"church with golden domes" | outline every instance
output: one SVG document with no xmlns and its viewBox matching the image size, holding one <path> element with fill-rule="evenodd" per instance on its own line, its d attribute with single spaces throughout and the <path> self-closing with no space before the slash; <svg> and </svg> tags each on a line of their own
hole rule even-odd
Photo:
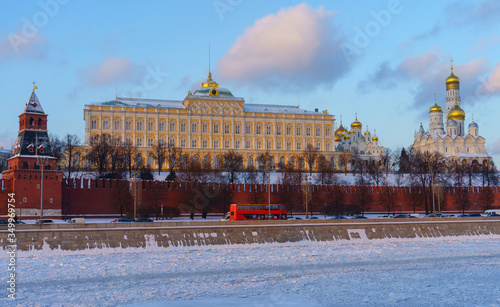
<svg viewBox="0 0 500 307">
<path fill-rule="evenodd" d="M 355 119 L 350 126 L 351 130 L 347 130 L 343 125 L 342 120 L 340 122 L 340 126 L 335 131 L 335 135 L 334 139 L 337 150 L 344 151 L 349 151 L 357 154 L 361 157 L 368 158 L 377 158 L 374 156 L 381 156 L 385 155 L 385 148 L 378 145 L 378 138 L 375 130 L 373 136 L 367 127 L 364 133 L 362 132 L 363 124 L 357 119 L 357 113 Z"/>
<path fill-rule="evenodd" d="M 421 152 L 439 152 L 448 160 L 463 163 L 482 164 L 486 164 L 490 162 L 491 158 L 487 153 L 485 149 L 485 139 L 479 135 L 479 127 L 472 117 L 471 123 L 469 123 L 467 131 L 465 129 L 465 122 L 466 112 L 461 108 L 460 87 L 460 79 L 453 72 L 453 66 L 452 64 L 450 76 L 446 80 L 446 108 L 444 111 L 444 117 L 446 120 L 446 126 L 443 122 L 443 108 L 437 104 L 436 98 L 433 106 L 429 110 L 429 128 L 426 132 L 421 122 L 419 130 L 415 132 L 414 139 L 413 148 Z"/>
</svg>

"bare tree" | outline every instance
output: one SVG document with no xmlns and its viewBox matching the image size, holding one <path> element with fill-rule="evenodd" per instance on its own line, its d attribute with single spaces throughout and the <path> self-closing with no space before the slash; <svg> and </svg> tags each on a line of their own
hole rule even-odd
<svg viewBox="0 0 500 307">
<path fill-rule="evenodd" d="M 160 175 L 161 171 L 162 168 L 165 162 L 165 157 L 167 153 L 167 147 L 161 139 L 158 139 L 157 141 L 149 152 L 154 158 L 157 165 L 158 175 Z"/>
<path fill-rule="evenodd" d="M 81 145 L 81 141 L 77 135 L 67 134 L 64 139 L 64 143 L 65 147 L 63 162 L 65 173 L 66 171 L 67 178 L 71 178 L 73 172 L 77 171 L 79 168 L 79 161 L 76 161 L 75 156 L 77 152 L 77 148 Z"/>
<path fill-rule="evenodd" d="M 263 154 L 259 155 L 257 159 L 259 165 L 259 171 L 261 172 L 262 176 L 262 183 L 266 183 L 268 180 L 267 176 L 268 176 L 271 171 L 273 166 L 272 163 L 272 158 L 273 158 L 269 151 L 265 151 Z"/>
<path fill-rule="evenodd" d="M 344 167 L 345 176 L 346 174 L 347 176 L 348 166 L 348 165 L 351 160 L 351 153 L 347 151 L 344 151 L 340 153 L 339 159 L 340 165 Z"/>
<path fill-rule="evenodd" d="M 278 179 L 279 186 L 278 195 L 278 199 L 279 203 L 285 205 L 289 213 L 293 214 L 294 211 L 298 210 L 301 206 L 301 201 L 300 203 L 301 195 L 300 189 L 302 178 L 302 173 L 298 170 L 296 170 L 292 164 L 288 163 L 283 167 L 283 171 Z"/>
<path fill-rule="evenodd" d="M 369 187 L 371 184 L 370 179 L 368 175 L 368 170 L 367 161 L 357 157 L 353 160 L 354 172 L 356 175 L 356 193 L 355 198 L 360 207 L 361 214 L 364 215 L 365 211 L 369 209 L 371 205 L 372 201 L 372 196 L 369 191 Z"/>
<path fill-rule="evenodd" d="M 315 161 L 318 159 L 319 155 L 319 153 L 317 149 L 310 143 L 308 143 L 305 149 L 302 154 L 302 156 L 305 160 L 307 163 L 310 174 L 311 176 L 314 165 Z"/>
<path fill-rule="evenodd" d="M 395 207 L 396 194 L 392 186 L 383 186 L 382 188 L 382 192 L 379 199 L 381 207 L 382 206 L 383 207 L 387 210 L 387 214 L 390 215 L 391 212 L 394 211 Z"/>
<path fill-rule="evenodd" d="M 131 210 L 133 199 L 131 194 L 129 190 L 129 182 L 125 180 L 119 180 L 114 182 L 116 182 L 115 192 L 113 197 L 115 205 L 118 209 L 120 213 L 120 216 L 122 216 L 126 213 L 129 213 Z"/>
<path fill-rule="evenodd" d="M 137 147 L 133 146 L 129 144 L 125 144 L 125 145 L 121 147 L 121 149 L 123 157 L 124 168 L 128 170 L 128 174 L 130 179 L 132 177 L 132 173 L 134 170 L 134 164 L 133 162 L 138 152 Z"/>
<path fill-rule="evenodd" d="M 233 150 L 229 150 L 231 151 L 226 152 L 223 157 L 223 170 L 229 174 L 229 182 L 233 184 L 236 180 L 236 172 L 240 171 L 243 167 L 243 157 L 237 153 Z"/>
<path fill-rule="evenodd" d="M 384 161 L 380 160 L 375 160 L 371 159 L 367 161 L 367 168 L 368 174 L 372 181 L 378 186 L 381 184 L 385 183 L 384 172 L 386 168 L 382 163 Z"/>
<path fill-rule="evenodd" d="M 110 142 L 110 138 L 108 134 L 101 134 L 91 143 L 91 147 L 87 155 L 87 159 L 91 165 L 96 165 L 97 169 L 98 177 L 101 178 L 105 176 L 109 166 L 110 160 L 110 156 L 113 152 L 113 148 Z"/>
</svg>

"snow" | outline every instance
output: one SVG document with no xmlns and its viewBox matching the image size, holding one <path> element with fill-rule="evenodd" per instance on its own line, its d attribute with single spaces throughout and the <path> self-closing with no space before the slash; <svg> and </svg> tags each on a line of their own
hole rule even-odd
<svg viewBox="0 0 500 307">
<path fill-rule="evenodd" d="M 483 236 L 372 240 L 355 243 L 348 241 L 317 242 L 305 241 L 294 243 L 254 244 L 159 248 L 152 238 L 146 248 L 110 248 L 75 251 L 52 250 L 48 248 L 38 251 L 17 251 L 17 299 L 14 304 L 5 297 L 0 298 L 0 305 L 73 306 L 189 306 L 369 306 L 377 305 L 392 306 L 500 306 L 500 235 Z M 1 253 L 0 258 L 5 262 L 8 255 Z"/>
</svg>

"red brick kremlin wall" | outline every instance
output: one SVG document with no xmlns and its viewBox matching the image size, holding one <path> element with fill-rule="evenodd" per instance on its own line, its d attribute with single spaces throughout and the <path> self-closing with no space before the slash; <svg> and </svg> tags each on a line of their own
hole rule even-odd
<svg viewBox="0 0 500 307">
<path fill-rule="evenodd" d="M 50 195 L 54 198 L 54 205 L 47 204 L 47 208 L 61 204 L 63 216 L 80 215 L 113 216 L 119 215 L 120 211 L 116 203 L 120 183 L 128 185 L 128 181 L 97 179 L 73 179 L 62 182 L 60 203 L 55 195 Z M 155 204 L 164 204 L 164 207 L 179 208 L 182 213 L 189 213 L 189 207 L 183 206 L 192 202 L 198 204 L 196 212 L 200 212 L 200 204 L 212 202 L 208 213 L 223 213 L 227 208 L 214 206 L 218 199 L 227 193 L 220 184 L 206 184 L 205 187 L 179 182 L 143 181 L 142 205 Z M 370 205 L 366 211 L 383 213 L 388 211 L 384 195 L 387 188 L 392 190 L 391 198 L 394 205 L 391 212 L 397 211 L 414 212 L 411 203 L 411 187 L 383 187 L 369 186 L 368 189 L 371 200 Z M 232 184 L 228 186 L 232 194 L 232 203 L 252 203 L 256 193 L 260 193 L 262 198 L 267 202 L 267 184 Z M 311 185 L 313 197 L 313 211 L 321 211 L 325 203 L 330 203 L 335 186 L 327 185 Z M 441 211 L 461 212 L 462 210 L 457 203 L 457 192 L 459 188 L 444 188 L 444 199 L 441 204 Z M 482 199 L 483 187 L 467 187 L 470 206 L 466 211 L 472 211 L 483 212 Z M 342 203 L 346 205 L 354 205 L 358 203 L 357 196 L 360 186 L 340 186 L 343 196 Z M 7 193 L 11 191 L 10 180 L 0 179 L 0 215 L 5 215 L 7 211 Z M 490 207 L 500 207 L 500 187 L 490 187 L 493 202 Z M 281 185 L 271 184 L 271 201 L 279 204 Z M 35 208 L 39 207 L 39 190 L 27 191 L 32 194 L 29 198 Z M 295 196 L 300 204 L 302 201 L 302 195 L 299 191 L 300 187 L 296 187 Z M 423 200 L 420 200 L 421 205 L 417 206 L 416 212 L 424 212 Z M 421 188 L 413 188 L 415 192 L 422 194 Z M 299 207 L 295 211 L 305 211 Z M 428 209 L 432 209 L 431 202 Z"/>
</svg>

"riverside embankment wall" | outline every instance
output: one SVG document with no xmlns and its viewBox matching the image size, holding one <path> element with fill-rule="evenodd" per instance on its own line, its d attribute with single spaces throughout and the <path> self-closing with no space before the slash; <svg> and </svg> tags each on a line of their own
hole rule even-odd
<svg viewBox="0 0 500 307">
<path fill-rule="evenodd" d="M 359 221 L 347 220 L 287 221 L 217 222 L 177 222 L 101 224 L 16 225 L 17 248 L 21 250 L 46 249 L 79 250 L 97 248 L 137 247 L 156 246 L 160 247 L 216 245 L 227 244 L 277 243 L 305 241 L 325 241 L 348 240 L 363 242 L 375 239 L 486 235 L 495 234 L 500 236 L 500 219 L 488 218 L 469 218 L 463 219 L 455 218 L 439 219 L 425 218 L 427 219 L 403 220 L 399 221 L 374 219 Z M 6 226 L 2 226 L 0 244 L 5 248 L 8 244 Z"/>
</svg>

